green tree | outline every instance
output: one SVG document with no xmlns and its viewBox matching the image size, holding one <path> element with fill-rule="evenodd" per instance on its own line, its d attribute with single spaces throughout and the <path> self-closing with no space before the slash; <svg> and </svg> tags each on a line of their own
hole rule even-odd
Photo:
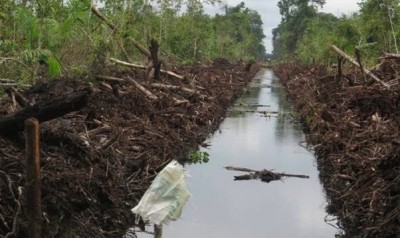
<svg viewBox="0 0 400 238">
<path fill-rule="evenodd" d="M 161 44 L 161 52 L 164 56 L 185 63 L 191 63 L 211 59 L 215 57 L 225 57 L 233 60 L 262 58 L 265 53 L 265 49 L 262 43 L 264 37 L 261 18 L 257 12 L 246 7 L 244 3 L 231 7 L 225 6 L 225 13 L 215 16 L 208 16 L 204 11 L 204 3 L 220 3 L 216 0 L 102 0 L 98 7 L 102 14 L 120 28 L 118 32 L 112 30 L 92 13 L 90 9 L 91 0 L 43 0 L 39 1 L 31 0 L 2 0 L 0 7 L 0 70 L 2 77 L 32 81 L 41 77 L 39 66 L 46 65 L 49 78 L 57 76 L 62 72 L 69 73 L 95 72 L 103 69 L 107 58 L 111 56 L 119 58 L 123 58 L 125 54 L 121 50 L 120 41 L 133 60 L 142 60 L 146 58 L 132 45 L 132 38 L 145 46 L 154 38 Z"/>
<path fill-rule="evenodd" d="M 299 41 L 302 37 L 307 28 L 308 24 L 312 19 L 317 17 L 317 9 L 325 4 L 325 0 L 318 0 L 314 1 L 310 0 L 282 0 L 278 2 L 278 6 L 282 17 L 281 23 L 273 31 L 273 37 L 274 55 L 279 58 L 283 58 L 295 52 L 297 45 Z"/>
<path fill-rule="evenodd" d="M 244 1 L 236 6 L 232 7 L 225 6 L 225 15 L 217 15 L 215 18 L 215 28 L 217 33 L 218 47 L 220 56 L 224 55 L 229 58 L 236 59 L 240 59 L 263 58 L 265 55 L 265 50 L 262 41 L 265 36 L 263 32 L 261 17 L 257 12 L 246 7 Z"/>
<path fill-rule="evenodd" d="M 400 28 L 397 27 L 400 22 L 400 9 L 398 0 L 365 0 L 360 3 L 361 10 L 360 11 L 361 20 L 362 20 L 364 24 L 364 33 L 366 36 L 366 42 L 377 42 L 381 47 L 381 51 L 396 51 L 398 54 L 398 39 Z"/>
</svg>

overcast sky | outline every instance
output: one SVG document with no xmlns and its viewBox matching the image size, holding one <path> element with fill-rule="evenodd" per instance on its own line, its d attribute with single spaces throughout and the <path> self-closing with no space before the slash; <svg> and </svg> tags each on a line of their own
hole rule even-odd
<svg viewBox="0 0 400 238">
<path fill-rule="evenodd" d="M 257 10 L 261 16 L 264 26 L 264 33 L 266 36 L 264 43 L 266 47 L 267 52 L 272 52 L 272 29 L 276 27 L 280 22 L 281 18 L 277 4 L 279 0 L 225 0 L 229 5 L 234 6 L 244 1 L 246 6 L 253 10 Z M 326 0 L 326 4 L 321 11 L 331 13 L 337 16 L 344 14 L 346 15 L 359 10 L 359 6 L 356 4 L 362 0 Z M 218 8 L 212 7 L 206 7 L 205 11 L 211 14 L 218 12 Z"/>
</svg>

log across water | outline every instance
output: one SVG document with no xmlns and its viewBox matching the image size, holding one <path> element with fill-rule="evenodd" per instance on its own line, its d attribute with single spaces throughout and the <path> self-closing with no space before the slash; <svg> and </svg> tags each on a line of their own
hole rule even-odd
<svg viewBox="0 0 400 238">
<path fill-rule="evenodd" d="M 273 172 L 270 170 L 265 169 L 261 170 L 256 170 L 239 167 L 228 166 L 224 169 L 235 171 L 247 172 L 248 174 L 244 175 L 234 176 L 234 180 L 249 180 L 260 179 L 261 181 L 269 183 L 269 182 L 277 180 L 280 180 L 285 177 L 302 178 L 310 178 L 309 176 L 305 175 L 290 174 L 284 173 L 279 173 Z"/>
</svg>

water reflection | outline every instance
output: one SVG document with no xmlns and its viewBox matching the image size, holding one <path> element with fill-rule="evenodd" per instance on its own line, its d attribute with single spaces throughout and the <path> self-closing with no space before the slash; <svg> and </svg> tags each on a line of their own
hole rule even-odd
<svg viewBox="0 0 400 238">
<path fill-rule="evenodd" d="M 290 117 L 279 116 L 292 113 L 290 107 L 285 101 L 285 94 L 279 83 L 270 70 L 264 70 L 258 74 L 256 78 L 249 88 L 249 92 L 239 99 L 226 120 L 221 124 L 220 131 L 214 134 L 208 143 L 212 146 L 202 150 L 208 152 L 211 159 L 207 164 L 186 166 L 190 175 L 187 183 L 192 196 L 186 205 L 180 220 L 163 227 L 163 238 L 204 238 L 219 238 L 223 237 L 236 238 L 251 237 L 255 238 L 276 237 L 334 237 L 335 229 L 324 222 L 325 213 L 324 211 L 325 201 L 312 155 L 298 144 L 304 139 L 300 126 L 292 123 Z M 309 175 L 310 180 L 294 179 L 289 179 L 268 184 L 257 181 L 233 181 L 232 173 L 224 169 L 225 166 L 236 166 L 250 168 L 258 170 L 264 169 L 274 169 L 281 172 Z M 276 117 L 265 117 L 254 111 L 277 111 L 281 113 Z"/>
<path fill-rule="evenodd" d="M 290 104 L 287 100 L 286 93 L 283 87 L 273 73 L 270 71 L 268 75 L 270 79 L 273 86 L 271 89 L 271 96 L 277 98 L 279 101 L 278 105 L 277 105 L 279 109 L 280 115 L 277 120 L 275 125 L 277 129 L 275 131 L 277 140 L 282 143 L 286 140 L 285 136 L 290 135 L 294 136 L 295 140 L 301 141 L 304 140 L 304 135 L 302 131 L 302 127 L 300 123 L 293 123 L 295 113 L 292 109 Z"/>
</svg>

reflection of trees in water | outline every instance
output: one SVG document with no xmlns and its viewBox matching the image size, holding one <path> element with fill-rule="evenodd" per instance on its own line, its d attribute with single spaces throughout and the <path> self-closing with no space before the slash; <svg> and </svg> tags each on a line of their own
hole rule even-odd
<svg viewBox="0 0 400 238">
<path fill-rule="evenodd" d="M 276 121 L 275 129 L 275 134 L 277 141 L 282 142 L 292 137 L 299 141 L 303 140 L 303 135 L 302 128 L 301 124 L 297 123 L 293 123 L 293 119 L 294 112 L 290 104 L 287 99 L 285 90 L 282 85 L 278 82 L 278 78 L 273 74 L 273 87 L 271 87 L 271 92 L 272 96 L 278 99 L 278 109 L 279 113 L 278 117 Z"/>
<path fill-rule="evenodd" d="M 263 88 L 260 81 L 263 80 L 257 80 L 255 87 L 249 87 L 247 90 L 237 102 L 229 116 L 239 119 L 234 122 L 239 126 L 245 128 L 250 127 L 245 120 L 240 120 L 248 117 L 246 111 L 255 111 L 259 109 L 258 104 L 261 103 L 276 103 L 277 111 L 279 111 L 279 115 L 275 121 L 275 133 L 276 141 L 283 143 L 288 140 L 296 140 L 301 141 L 303 138 L 302 126 L 298 123 L 293 123 L 293 111 L 291 106 L 287 99 L 285 91 L 278 79 L 270 70 L 265 70 L 261 78 L 272 78 L 271 97 L 272 101 L 266 102 L 260 102 L 261 94 Z"/>
<path fill-rule="evenodd" d="M 258 98 L 261 92 L 261 88 L 259 87 L 252 87 L 247 89 L 249 90 L 243 94 L 241 98 L 238 99 L 236 104 L 233 109 L 229 114 L 229 116 L 236 118 L 242 118 L 246 117 L 246 111 L 257 110 L 257 103 L 253 100 Z M 254 105 L 254 106 L 251 105 L 255 104 Z"/>
</svg>

